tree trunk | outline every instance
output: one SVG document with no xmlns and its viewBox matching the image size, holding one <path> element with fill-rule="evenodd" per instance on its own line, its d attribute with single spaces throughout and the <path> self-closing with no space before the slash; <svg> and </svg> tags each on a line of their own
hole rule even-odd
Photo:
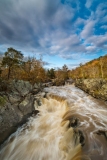
<svg viewBox="0 0 107 160">
<path fill-rule="evenodd" d="M 104 76 L 103 71 L 103 61 L 104 60 L 100 59 L 100 64 L 101 74 L 101 78 L 105 77 Z"/>
<path fill-rule="evenodd" d="M 10 78 L 10 74 L 11 68 L 9 66 L 8 73 L 8 81 Z"/>
<path fill-rule="evenodd" d="M 101 78 L 105 77 L 103 75 L 103 66 L 101 64 Z"/>
</svg>

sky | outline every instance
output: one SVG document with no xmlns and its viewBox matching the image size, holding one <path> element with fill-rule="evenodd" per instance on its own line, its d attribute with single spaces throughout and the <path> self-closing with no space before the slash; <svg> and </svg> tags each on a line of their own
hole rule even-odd
<svg viewBox="0 0 107 160">
<path fill-rule="evenodd" d="M 97 58 L 106 54 L 107 54 L 107 0 L 0 0 L 0 52 L 1 56 L 7 49 L 7 48 L 12 47 L 17 50 L 22 52 L 25 57 L 32 56 L 37 58 L 42 57 L 43 61 L 47 62 L 45 66 L 47 68 L 54 68 L 58 67 L 60 68 L 65 64 L 71 69 L 77 67 L 80 63 L 84 63 Z"/>
</svg>

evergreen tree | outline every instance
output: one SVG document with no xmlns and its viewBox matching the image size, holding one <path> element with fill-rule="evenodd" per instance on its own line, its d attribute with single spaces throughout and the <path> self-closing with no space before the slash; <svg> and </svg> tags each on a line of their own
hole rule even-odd
<svg viewBox="0 0 107 160">
<path fill-rule="evenodd" d="M 3 58 L 2 62 L 2 66 L 6 66 L 4 67 L 8 68 L 8 76 L 7 74 L 8 81 L 10 79 L 10 75 L 11 71 L 14 66 L 17 66 L 21 64 L 23 58 L 23 54 L 19 51 L 16 50 L 12 48 L 8 48 L 7 50 L 8 51 L 4 53 L 5 55 Z"/>
</svg>

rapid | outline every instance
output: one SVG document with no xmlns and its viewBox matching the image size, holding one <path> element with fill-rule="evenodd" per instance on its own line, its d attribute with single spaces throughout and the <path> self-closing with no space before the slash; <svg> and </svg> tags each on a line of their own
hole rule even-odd
<svg viewBox="0 0 107 160">
<path fill-rule="evenodd" d="M 42 99 L 41 102 L 42 104 L 36 108 L 34 108 L 40 112 L 35 116 L 30 117 L 28 122 L 18 129 L 15 133 L 11 135 L 8 139 L 3 145 L 0 151 L 0 160 L 96 160 L 94 159 L 101 160 L 107 160 L 107 105 L 103 102 L 95 99 L 86 93 L 72 85 L 67 85 L 58 87 L 54 86 L 44 89 L 47 93 L 47 97 Z"/>
</svg>

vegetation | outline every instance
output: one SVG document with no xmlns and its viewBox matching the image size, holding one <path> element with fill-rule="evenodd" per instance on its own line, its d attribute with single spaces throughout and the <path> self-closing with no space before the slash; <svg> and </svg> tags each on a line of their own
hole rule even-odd
<svg viewBox="0 0 107 160">
<path fill-rule="evenodd" d="M 70 77 L 74 79 L 83 78 L 83 79 L 86 78 L 107 78 L 107 55 L 106 55 L 102 57 L 100 57 L 97 59 L 91 60 L 93 61 L 88 62 L 85 64 L 84 65 L 80 64 L 80 66 L 75 69 L 74 69 L 68 72 L 70 73 L 68 74 L 69 76 Z"/>
<path fill-rule="evenodd" d="M 6 99 L 4 97 L 0 96 L 0 106 L 1 106 L 5 105 L 6 101 Z"/>
<path fill-rule="evenodd" d="M 23 54 L 19 51 L 16 50 L 12 48 L 8 48 L 8 50 L 9 51 L 5 52 L 5 56 L 3 58 L 2 62 L 2 66 L 6 67 L 8 70 L 7 77 L 9 81 L 10 78 L 11 70 L 15 67 L 17 66 L 18 67 L 21 63 L 22 58 L 23 60 Z"/>
<path fill-rule="evenodd" d="M 2 91 L 6 91 L 7 89 L 7 85 L 11 80 L 15 79 L 18 80 L 23 80 L 28 81 L 33 84 L 35 83 L 46 82 L 54 81 L 55 86 L 56 85 L 60 85 L 64 83 L 64 82 L 68 77 L 68 68 L 65 64 L 60 70 L 59 68 L 56 70 L 52 68 L 47 70 L 44 67 L 44 63 L 41 58 L 39 59 L 37 59 L 33 57 L 28 57 L 27 60 L 24 60 L 23 54 L 19 51 L 16 50 L 12 48 L 8 48 L 7 50 L 8 51 L 4 53 L 4 57 L 2 59 L 0 65 L 1 63 L 0 70 L 0 90 Z"/>
</svg>

